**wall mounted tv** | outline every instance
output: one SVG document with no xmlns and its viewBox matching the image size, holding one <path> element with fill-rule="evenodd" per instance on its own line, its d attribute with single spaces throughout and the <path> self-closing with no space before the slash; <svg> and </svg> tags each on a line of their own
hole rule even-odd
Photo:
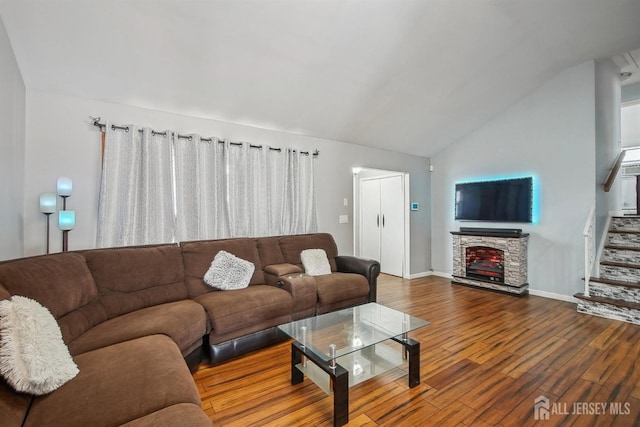
<svg viewBox="0 0 640 427">
<path fill-rule="evenodd" d="M 528 223 L 532 223 L 533 177 L 461 183 L 455 185 L 455 219 L 463 221 L 482 221 Z"/>
</svg>

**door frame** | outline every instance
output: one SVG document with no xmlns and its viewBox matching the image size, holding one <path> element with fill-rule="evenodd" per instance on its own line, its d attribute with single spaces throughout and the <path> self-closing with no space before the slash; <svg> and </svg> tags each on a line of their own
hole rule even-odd
<svg viewBox="0 0 640 427">
<path fill-rule="evenodd" d="M 360 181 L 394 176 L 401 176 L 402 178 L 404 193 L 403 207 L 404 215 L 404 239 L 402 277 L 406 279 L 410 279 L 410 174 L 406 172 L 386 170 L 362 167 L 353 167 L 353 209 L 352 216 L 354 224 L 353 229 L 353 252 L 355 256 L 361 256 L 360 197 Z"/>
</svg>

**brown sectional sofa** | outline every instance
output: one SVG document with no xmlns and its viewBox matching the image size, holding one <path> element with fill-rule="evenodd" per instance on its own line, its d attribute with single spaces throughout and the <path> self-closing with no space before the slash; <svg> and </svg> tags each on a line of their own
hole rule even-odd
<svg viewBox="0 0 640 427">
<path fill-rule="evenodd" d="M 275 326 L 292 320 L 376 300 L 377 262 L 339 255 L 332 235 L 319 233 L 306 235 L 185 242 L 178 245 L 161 245 L 85 250 L 0 262 L 0 300 L 19 295 L 31 298 L 48 308 L 59 324 L 63 339 L 80 371 L 78 375 L 58 389 L 44 396 L 33 396 L 16 392 L 4 380 L 0 380 L 0 426 L 56 425 L 118 425 L 141 426 L 174 425 L 211 425 L 200 406 L 200 399 L 190 372 L 204 360 L 217 363 L 282 339 Z M 255 271 L 248 288 L 228 291 L 213 290 L 204 283 L 203 277 L 214 257 L 221 249 L 254 263 Z M 302 274 L 301 250 L 323 248 L 328 256 L 332 274 L 312 277 Z"/>
</svg>

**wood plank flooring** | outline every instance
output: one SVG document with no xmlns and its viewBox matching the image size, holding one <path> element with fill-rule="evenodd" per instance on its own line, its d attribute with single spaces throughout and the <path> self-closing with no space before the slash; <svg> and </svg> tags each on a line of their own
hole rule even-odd
<svg viewBox="0 0 640 427">
<path fill-rule="evenodd" d="M 433 276 L 409 281 L 381 275 L 377 302 L 431 321 L 430 325 L 411 334 L 421 345 L 421 385 L 410 389 L 404 372 L 397 368 L 350 389 L 350 426 L 604 426 L 640 426 L 640 326 L 577 313 L 574 304 L 532 296 L 518 297 L 450 284 L 449 280 Z M 202 366 L 194 375 L 202 400 L 202 406 L 216 426 L 332 426 L 332 400 L 308 379 L 296 386 L 290 385 L 290 345 L 287 341 L 214 367 Z M 535 420 L 534 415 L 534 400 L 540 396 L 549 398 L 549 420 Z M 608 403 L 602 414 L 595 415 L 593 403 Z"/>
</svg>

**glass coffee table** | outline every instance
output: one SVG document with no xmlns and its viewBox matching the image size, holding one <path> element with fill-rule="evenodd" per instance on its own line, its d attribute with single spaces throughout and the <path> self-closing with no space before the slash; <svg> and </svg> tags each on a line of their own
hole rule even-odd
<svg viewBox="0 0 640 427">
<path fill-rule="evenodd" d="M 295 385 L 303 381 L 305 375 L 326 392 L 334 395 L 334 426 L 342 426 L 348 422 L 349 412 L 349 387 L 373 377 L 398 366 L 408 366 L 408 379 L 409 387 L 416 387 L 420 382 L 420 343 L 408 337 L 409 332 L 428 325 L 428 321 L 420 319 L 376 303 L 369 303 L 358 306 L 291 322 L 277 327 L 292 338 L 291 383 Z"/>
</svg>

